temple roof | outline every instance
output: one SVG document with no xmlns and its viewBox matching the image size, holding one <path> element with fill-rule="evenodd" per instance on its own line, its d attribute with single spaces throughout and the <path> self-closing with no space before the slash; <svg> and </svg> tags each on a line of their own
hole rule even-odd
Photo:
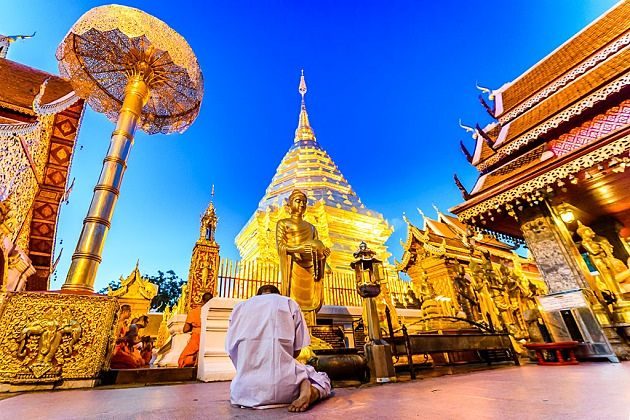
<svg viewBox="0 0 630 420">
<path fill-rule="evenodd" d="M 134 269 L 126 279 L 120 278 L 121 285 L 118 289 L 112 290 L 110 286 L 106 295 L 114 297 L 130 299 L 140 299 L 151 300 L 158 294 L 158 286 L 143 278 L 139 270 L 139 260 Z"/>
<path fill-rule="evenodd" d="M 403 272 L 415 261 L 414 257 L 417 252 L 418 247 L 422 248 L 424 253 L 438 257 L 449 256 L 468 256 L 472 247 L 486 250 L 493 254 L 506 258 L 513 254 L 513 247 L 487 234 L 477 233 L 475 237 L 468 239 L 468 230 L 465 225 L 453 216 L 443 213 L 436 208 L 438 216 L 436 220 L 426 216 L 419 210 L 423 220 L 423 229 L 416 227 L 404 214 L 403 219 L 407 224 L 407 238 L 405 242 L 401 242 L 403 249 L 403 254 L 400 262 L 396 262 L 396 269 Z M 467 242 L 474 239 L 474 246 Z"/>
<path fill-rule="evenodd" d="M 630 19 L 630 2 L 621 2 L 532 67 L 516 79 L 491 93 L 495 103 L 494 117 L 498 119 L 499 124 L 493 124 L 484 128 L 486 139 L 474 132 L 476 145 L 472 163 L 484 173 L 495 168 L 507 159 L 517 156 L 530 145 L 547 136 L 554 129 L 580 118 L 580 114 L 620 91 L 627 83 L 626 74 L 630 60 L 630 30 L 627 23 Z"/>
<path fill-rule="evenodd" d="M 31 116 L 35 115 L 32 106 L 35 96 L 39 93 L 40 87 L 45 80 L 49 79 L 43 98 L 41 100 L 42 103 L 51 103 L 63 97 L 72 92 L 72 88 L 69 82 L 57 76 L 12 61 L 4 58 L 0 58 L 0 107 L 4 107 Z"/>
<path fill-rule="evenodd" d="M 494 231 L 519 238 L 520 234 L 507 219 L 498 226 L 498 220 L 505 218 L 511 207 L 523 200 L 535 201 L 535 197 L 542 194 L 564 192 L 564 183 L 577 183 L 581 172 L 612 158 L 613 165 L 623 153 L 628 128 L 630 77 L 629 71 L 630 55 L 630 2 L 620 2 L 515 80 L 492 92 L 496 109 L 493 114 L 499 121 L 472 133 L 476 143 L 471 162 L 480 173 L 476 184 L 465 197 L 465 202 L 450 209 L 463 221 L 486 224 L 484 217 L 492 222 Z M 504 212 L 500 216 L 493 212 Z"/>
<path fill-rule="evenodd" d="M 499 117 L 511 110 L 549 85 L 559 77 L 602 49 L 606 45 L 617 40 L 622 35 L 628 31 L 628 18 L 630 14 L 630 2 L 621 2 L 575 35 L 516 79 L 498 91 L 502 105 L 502 110 L 495 116 Z"/>
</svg>

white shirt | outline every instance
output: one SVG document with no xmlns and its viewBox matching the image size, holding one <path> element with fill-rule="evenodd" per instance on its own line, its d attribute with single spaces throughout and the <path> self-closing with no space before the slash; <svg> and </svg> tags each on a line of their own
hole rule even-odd
<svg viewBox="0 0 630 420">
<path fill-rule="evenodd" d="M 293 357 L 293 353 L 310 344 L 310 336 L 303 316 L 297 303 L 289 298 L 276 294 L 263 294 L 249 299 L 236 305 L 231 314 L 226 341 L 226 349 L 236 369 L 236 375 L 231 384 L 231 400 L 232 404 L 248 407 L 256 407 L 275 404 L 289 404 L 299 396 L 299 384 L 304 380 L 309 378 L 309 373 L 315 373 L 312 367 L 300 364 Z"/>
</svg>

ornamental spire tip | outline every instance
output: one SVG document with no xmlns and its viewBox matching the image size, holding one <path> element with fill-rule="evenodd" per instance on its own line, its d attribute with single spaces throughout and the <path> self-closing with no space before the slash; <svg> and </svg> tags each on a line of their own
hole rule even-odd
<svg viewBox="0 0 630 420">
<path fill-rule="evenodd" d="M 294 141 L 297 142 L 301 140 L 308 140 L 315 141 L 315 136 L 309 122 L 305 104 L 305 100 L 304 98 L 307 91 L 307 88 L 304 75 L 304 71 L 302 68 L 299 86 L 298 90 L 301 95 L 301 107 L 297 130 L 296 128 L 295 135 Z"/>
</svg>

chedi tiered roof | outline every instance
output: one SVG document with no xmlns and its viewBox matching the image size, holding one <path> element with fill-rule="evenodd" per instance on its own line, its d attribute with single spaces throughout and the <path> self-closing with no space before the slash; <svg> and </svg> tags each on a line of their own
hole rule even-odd
<svg viewBox="0 0 630 420">
<path fill-rule="evenodd" d="M 313 130 L 310 125 L 304 99 L 304 95 L 307 91 L 304 75 L 302 73 L 299 90 L 302 95 L 302 99 L 298 125 L 295 131 L 294 143 L 286 154 L 278 167 L 265 195 L 259 204 L 259 210 L 264 210 L 271 206 L 282 206 L 290 194 L 295 189 L 300 189 L 307 194 L 310 206 L 317 201 L 323 200 L 326 205 L 375 216 L 383 218 L 379 213 L 372 212 L 365 208 L 361 201 L 332 159 L 317 141 Z"/>
</svg>

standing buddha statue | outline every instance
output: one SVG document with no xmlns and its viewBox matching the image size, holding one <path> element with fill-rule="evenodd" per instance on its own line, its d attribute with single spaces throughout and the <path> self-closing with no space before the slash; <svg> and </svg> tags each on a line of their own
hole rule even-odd
<svg viewBox="0 0 630 420">
<path fill-rule="evenodd" d="M 600 277 L 606 288 L 618 298 L 621 298 L 624 291 L 630 291 L 630 269 L 620 260 L 613 255 L 613 247 L 607 239 L 598 235 L 589 227 L 584 225 L 578 220 L 578 227 L 576 231 L 582 239 L 582 246 L 588 253 L 590 259 L 599 273 Z"/>
<path fill-rule="evenodd" d="M 321 307 L 323 303 L 323 279 L 326 267 L 326 259 L 330 254 L 330 250 L 319 240 L 317 231 L 314 226 L 303 219 L 307 204 L 307 197 L 302 191 L 294 190 L 289 197 L 288 202 L 290 217 L 277 221 L 276 240 L 280 263 L 281 282 L 282 294 L 289 297 L 298 303 L 305 317 L 307 325 L 311 327 L 316 326 L 316 313 Z"/>
<path fill-rule="evenodd" d="M 470 276 L 466 273 L 465 268 L 459 261 L 455 260 L 453 265 L 454 275 L 453 281 L 457 295 L 457 300 L 462 311 L 466 314 L 466 318 L 472 321 L 480 321 L 481 319 L 479 308 L 479 303 L 476 297 L 475 292 L 472 286 L 472 282 Z"/>
</svg>

